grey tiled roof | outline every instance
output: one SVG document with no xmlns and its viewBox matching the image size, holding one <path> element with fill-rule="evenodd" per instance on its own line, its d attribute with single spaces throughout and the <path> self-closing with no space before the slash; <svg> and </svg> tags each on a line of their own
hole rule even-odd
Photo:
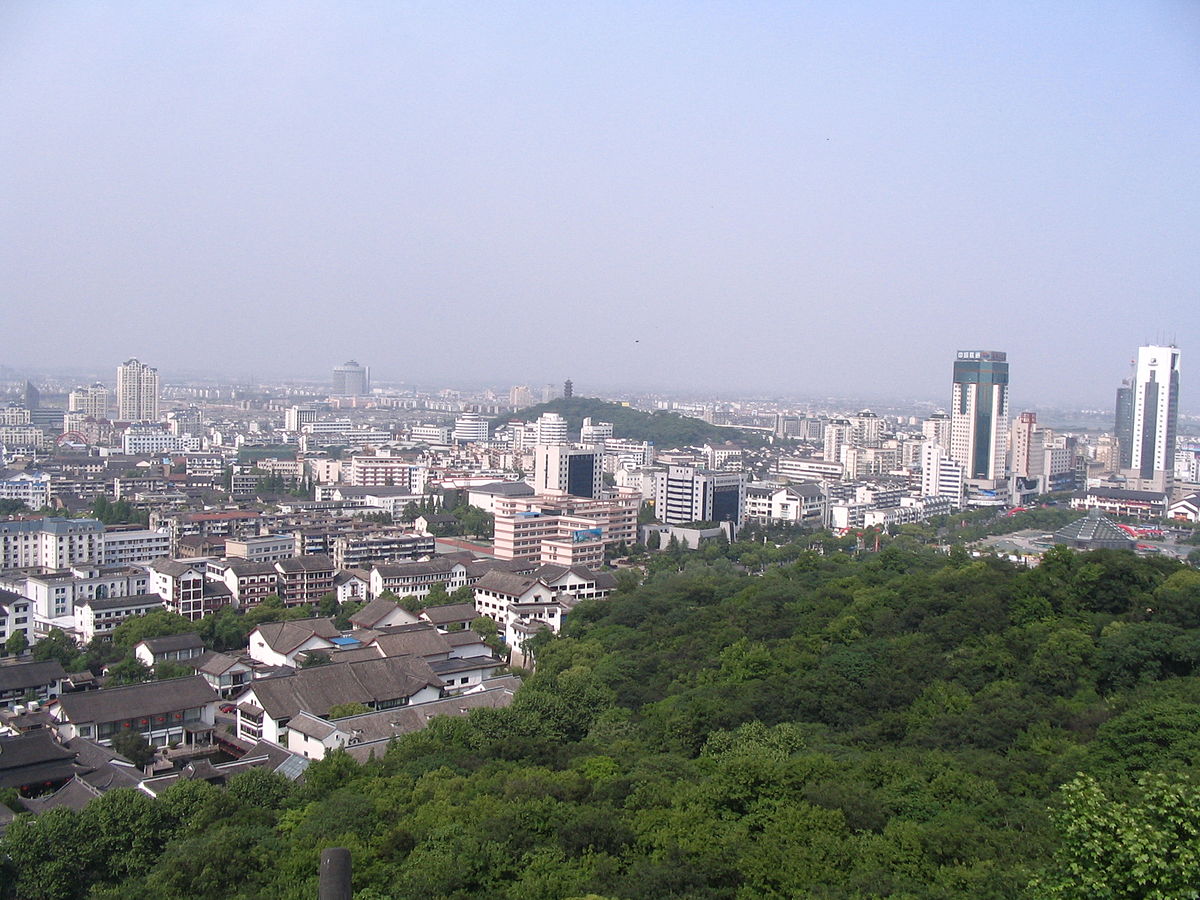
<svg viewBox="0 0 1200 900">
<path fill-rule="evenodd" d="M 259 704 L 267 714 L 276 719 L 288 718 L 303 710 L 318 716 L 326 716 L 331 708 L 344 703 L 357 702 L 368 704 L 408 698 L 428 686 L 440 688 L 444 685 L 423 659 L 406 656 L 320 666 L 298 670 L 287 676 L 259 679 L 249 686 Z"/>
<path fill-rule="evenodd" d="M 57 701 L 66 719 L 74 723 L 118 721 L 201 706 L 219 699 L 212 687 L 199 675 L 104 689 L 60 696 Z"/>
</svg>

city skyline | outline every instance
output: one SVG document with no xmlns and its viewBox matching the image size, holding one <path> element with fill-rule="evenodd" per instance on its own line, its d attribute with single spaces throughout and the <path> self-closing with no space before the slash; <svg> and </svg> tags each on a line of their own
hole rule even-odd
<svg viewBox="0 0 1200 900">
<path fill-rule="evenodd" d="M 1200 88 L 1194 44 L 1200 7 L 1176 3 L 937 8 L 915 3 L 569 8 L 559 6 L 360 8 L 321 3 L 182 8 L 135 2 L 121 8 L 12 4 L 5 11 L 6 54 L 0 55 L 0 112 L 12 126 L 0 149 L 0 257 L 9 307 L 20 310 L 25 339 L 10 346 L 0 364 L 17 370 L 55 359 L 99 370 L 129 355 L 177 368 L 270 376 L 324 375 L 347 358 L 367 360 L 377 381 L 598 385 L 766 394 L 868 396 L 901 387 L 908 396 L 943 397 L 944 376 L 928 363 L 964 346 L 1006 347 L 1014 371 L 1014 398 L 1107 407 L 1131 345 L 1186 341 L 1198 327 Z M 570 346 L 568 366 L 547 345 Z"/>
</svg>

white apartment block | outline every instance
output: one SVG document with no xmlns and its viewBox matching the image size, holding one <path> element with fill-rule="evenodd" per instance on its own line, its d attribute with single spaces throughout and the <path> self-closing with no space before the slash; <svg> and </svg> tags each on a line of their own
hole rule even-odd
<svg viewBox="0 0 1200 900">
<path fill-rule="evenodd" d="M 292 534 L 269 534 L 238 539 L 227 539 L 225 543 L 225 556 L 231 559 L 242 559 L 254 562 L 272 562 L 290 558 L 296 554 L 296 540 Z"/>
<path fill-rule="evenodd" d="M 924 444 L 922 455 L 921 495 L 927 497 L 941 497 L 948 498 L 956 509 L 963 507 L 965 495 L 963 466 L 950 458 L 949 451 L 933 442 Z"/>
<path fill-rule="evenodd" d="M 40 566 L 59 569 L 82 563 L 99 563 L 103 561 L 105 531 L 102 523 L 93 519 L 44 518 L 24 521 L 0 522 L 0 570 Z"/>
<path fill-rule="evenodd" d="M 103 419 L 108 417 L 111 394 L 106 386 L 98 382 L 88 387 L 80 386 L 70 393 L 68 400 L 68 411 L 97 419 Z"/>
<path fill-rule="evenodd" d="M 841 481 L 844 474 L 844 466 L 838 461 L 832 461 L 802 457 L 780 458 L 775 467 L 777 475 L 796 481 L 816 480 L 821 481 Z"/>
<path fill-rule="evenodd" d="M 46 570 L 34 573 L 12 572 L 0 578 L 0 586 L 30 598 L 34 604 L 36 614 L 43 619 L 53 619 L 71 615 L 76 604 L 95 599 L 103 599 L 147 593 L 150 575 L 142 568 L 126 566 L 79 565 L 66 569 Z"/>
<path fill-rule="evenodd" d="M 185 451 L 189 449 L 199 449 L 197 441 L 185 436 L 174 435 L 157 429 L 139 429 L 131 427 L 122 434 L 122 452 L 128 455 L 147 455 Z"/>
<path fill-rule="evenodd" d="M 746 486 L 745 519 L 768 523 L 804 524 L 824 528 L 828 523 L 828 499 L 820 482 L 807 482 L 798 484 L 785 485 L 768 483 L 753 483 Z"/>
<path fill-rule="evenodd" d="M 104 536 L 104 548 L 103 563 L 108 566 L 123 566 L 146 565 L 155 560 L 170 555 L 171 539 L 169 531 L 164 530 L 133 529 L 107 531 Z"/>
<path fill-rule="evenodd" d="M 14 472 L 0 471 L 0 499 L 15 500 L 22 502 L 30 509 L 36 510 L 48 506 L 50 501 L 51 475 L 44 473 L 34 473 L 23 471 Z"/>
</svg>

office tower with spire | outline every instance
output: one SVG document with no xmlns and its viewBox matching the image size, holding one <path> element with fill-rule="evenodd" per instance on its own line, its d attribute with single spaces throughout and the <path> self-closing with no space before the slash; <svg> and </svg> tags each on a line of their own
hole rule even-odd
<svg viewBox="0 0 1200 900">
<path fill-rule="evenodd" d="M 1009 443 L 1009 368 L 1005 351 L 959 351 L 954 365 L 950 436 L 950 456 L 964 468 L 966 480 L 997 482 L 1007 478 L 1007 454 Z"/>
<path fill-rule="evenodd" d="M 134 357 L 117 367 L 117 420 L 129 422 L 157 421 L 159 416 L 159 376 L 156 368 L 145 365 Z"/>
<path fill-rule="evenodd" d="M 1173 486 L 1174 464 L 1179 397 L 1180 350 L 1173 346 L 1147 345 L 1138 348 L 1132 378 L 1118 390 L 1116 417 L 1116 428 L 1122 472 L 1130 489 L 1168 493 Z"/>
</svg>

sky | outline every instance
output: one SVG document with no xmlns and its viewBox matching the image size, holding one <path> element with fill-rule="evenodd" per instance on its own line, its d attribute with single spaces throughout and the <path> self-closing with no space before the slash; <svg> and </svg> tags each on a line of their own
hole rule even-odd
<svg viewBox="0 0 1200 900">
<path fill-rule="evenodd" d="M 1175 341 L 1183 350 L 1183 408 L 1200 408 L 1200 280 L 1200 2 L 853 2 L 368 2 L 3 2 L 0 8 L 0 294 L 8 338 L 0 344 L 0 364 L 16 370 L 58 364 L 108 369 L 134 355 L 164 372 L 318 376 L 351 357 L 370 366 L 377 381 L 538 385 L 571 377 L 581 394 L 628 388 L 808 395 L 948 397 L 955 350 L 1007 350 L 1016 401 L 1110 405 L 1138 344 Z"/>
</svg>

